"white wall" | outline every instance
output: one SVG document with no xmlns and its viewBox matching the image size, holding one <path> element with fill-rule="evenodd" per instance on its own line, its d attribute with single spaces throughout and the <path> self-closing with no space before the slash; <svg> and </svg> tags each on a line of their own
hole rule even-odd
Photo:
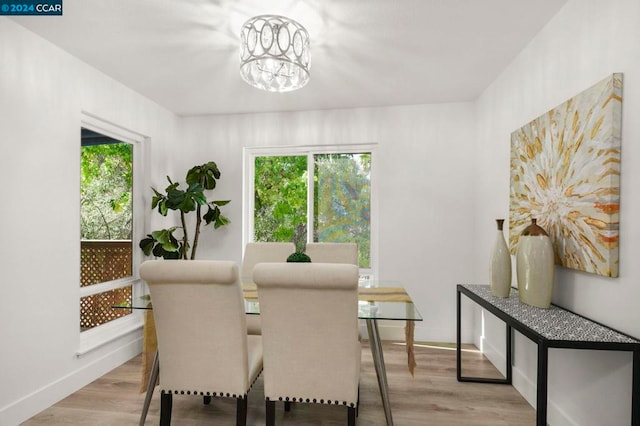
<svg viewBox="0 0 640 426">
<path fill-rule="evenodd" d="M 469 281 L 473 255 L 472 240 L 473 136 L 475 131 L 473 103 L 282 113 L 234 115 L 184 118 L 181 123 L 182 143 L 171 156 L 187 170 L 191 165 L 211 160 L 217 161 L 222 173 L 216 198 L 233 200 L 226 209 L 233 223 L 203 240 L 199 257 L 219 257 L 241 261 L 242 247 L 242 147 L 275 146 L 378 143 L 377 154 L 373 159 L 378 188 L 372 196 L 379 207 L 379 279 L 384 280 L 398 280 L 406 285 L 425 320 L 416 326 L 416 339 L 451 341 L 455 338 L 455 283 Z"/>
<path fill-rule="evenodd" d="M 416 339 L 448 341 L 455 340 L 455 283 L 487 281 L 488 255 L 495 236 L 495 218 L 508 216 L 510 132 L 615 71 L 624 73 L 623 106 L 620 278 L 611 279 L 558 268 L 554 302 L 640 337 L 640 315 L 636 309 L 640 291 L 635 282 L 640 266 L 633 256 L 640 250 L 640 226 L 637 222 L 640 194 L 632 186 L 640 177 L 640 122 L 634 119 L 640 97 L 640 3 L 636 0 L 571 0 L 475 103 L 184 118 L 180 119 L 6 19 L 0 17 L 0 175 L 5 183 L 1 213 L 5 243 L 1 245 L 3 302 L 0 319 L 0 425 L 14 425 L 116 365 L 139 349 L 139 334 L 130 335 L 77 360 L 79 256 L 78 138 L 80 111 L 85 110 L 151 138 L 150 184 L 165 187 L 165 175 L 179 178 L 190 166 L 214 159 L 223 171 L 215 196 L 233 200 L 226 210 L 233 224 L 202 238 L 199 257 L 242 260 L 242 146 L 378 143 L 376 166 L 380 170 L 379 192 L 379 278 L 404 282 L 426 320 L 416 328 Z M 552 350 L 550 361 L 550 424 L 629 424 L 631 357 L 626 354 Z M 534 401 L 536 348 L 524 338 L 516 336 L 515 386 Z M 487 343 L 499 355 L 504 328 L 488 318 Z M 166 221 L 151 215 L 151 230 Z M 464 325 L 468 335 L 473 335 L 471 323 Z"/>
<path fill-rule="evenodd" d="M 179 180 L 190 166 L 211 160 L 217 161 L 223 173 L 215 197 L 234 200 L 225 211 L 233 224 L 202 237 L 199 258 L 242 259 L 242 146 L 378 143 L 374 166 L 380 168 L 378 188 L 380 251 L 379 278 L 399 280 L 406 283 L 426 321 L 417 327 L 416 338 L 427 340 L 452 340 L 455 335 L 455 283 L 468 280 L 472 264 L 471 222 L 474 118 L 473 103 L 314 112 L 203 117 L 180 119 L 7 19 L 0 18 L 0 139 L 2 143 L 0 173 L 5 183 L 2 213 L 6 243 L 0 248 L 4 276 L 3 287 L 5 303 L 0 311 L 0 386 L 0 425 L 19 423 L 136 354 L 140 349 L 139 332 L 128 335 L 77 359 L 75 355 L 79 345 L 78 316 L 79 251 L 79 132 L 81 111 L 85 111 L 150 138 L 149 184 L 164 188 L 167 174 Z M 151 214 L 150 230 L 172 221 Z"/>
<path fill-rule="evenodd" d="M 242 259 L 242 146 L 378 143 L 374 166 L 380 169 L 376 202 L 379 206 L 380 278 L 404 281 L 426 320 L 416 328 L 417 339 L 451 341 L 455 335 L 455 283 L 469 281 L 473 252 L 472 232 L 473 138 L 475 130 L 475 111 L 472 103 L 292 113 L 179 118 L 5 18 L 0 18 L 0 175 L 6 183 L 1 211 L 5 244 L 0 245 L 3 273 L 3 304 L 0 317 L 0 425 L 16 425 L 140 352 L 140 333 L 132 333 L 78 358 L 76 354 L 80 341 L 78 328 L 79 264 L 79 130 L 82 110 L 149 137 L 148 184 L 164 188 L 166 174 L 179 180 L 190 166 L 214 159 L 223 171 L 215 197 L 233 201 L 224 212 L 233 220 L 230 226 L 202 236 L 199 258 Z M 154 229 L 171 221 L 151 214 L 149 229 Z"/>
<path fill-rule="evenodd" d="M 478 244 L 474 257 L 476 278 L 481 281 L 487 281 L 487 257 L 495 235 L 494 218 L 508 217 L 509 199 L 509 157 L 511 132 L 614 72 L 623 72 L 623 106 L 620 233 L 620 277 L 608 278 L 557 267 L 553 301 L 562 306 L 635 336 L 640 336 L 639 284 L 640 264 L 637 258 L 640 248 L 640 193 L 637 189 L 640 173 L 640 122 L 636 117 L 640 108 L 640 3 L 636 0 L 570 0 L 477 101 L 478 136 L 476 140 L 478 167 L 475 177 L 475 222 Z M 550 425 L 625 425 L 630 423 L 631 355 L 627 353 L 563 350 L 551 350 L 549 371 Z M 535 404 L 535 371 L 537 358 L 534 345 L 518 334 L 515 343 L 514 381 L 517 388 Z M 489 321 L 488 342 L 496 348 L 503 348 L 504 325 Z"/>
<path fill-rule="evenodd" d="M 131 333 L 80 358 L 75 355 L 79 345 L 79 193 L 80 117 L 83 110 L 149 137 L 154 149 L 151 158 L 153 163 L 161 166 L 167 164 L 157 154 L 175 140 L 176 116 L 67 54 L 3 16 L 0 21 L 0 175 L 3 184 L 0 213 L 3 234 L 0 249 L 2 302 L 0 308 L 0 425 L 15 425 L 115 367 L 140 351 L 140 332 Z"/>
</svg>

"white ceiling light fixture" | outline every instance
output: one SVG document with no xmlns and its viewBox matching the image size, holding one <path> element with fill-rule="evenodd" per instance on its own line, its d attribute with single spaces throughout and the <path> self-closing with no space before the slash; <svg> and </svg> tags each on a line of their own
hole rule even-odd
<svg viewBox="0 0 640 426">
<path fill-rule="evenodd" d="M 240 74 L 244 81 L 257 88 L 272 92 L 286 92 L 299 89 L 306 85 L 309 80 L 310 58 L 310 46 L 308 33 L 304 27 L 294 20 L 278 15 L 261 15 L 250 19 L 243 25 L 241 33 L 241 57 Z"/>
</svg>

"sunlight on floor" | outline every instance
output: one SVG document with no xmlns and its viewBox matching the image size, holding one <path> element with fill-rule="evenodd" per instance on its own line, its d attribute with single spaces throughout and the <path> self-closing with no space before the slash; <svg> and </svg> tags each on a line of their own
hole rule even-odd
<svg viewBox="0 0 640 426">
<path fill-rule="evenodd" d="M 425 342 L 423 343 L 417 342 L 412 346 L 417 347 L 421 347 L 425 348 L 438 349 L 452 351 L 456 351 L 456 347 L 454 344 Z M 463 352 L 476 353 L 481 353 L 481 351 L 477 349 L 466 349 L 464 348 L 460 350 Z M 406 343 L 402 342 L 394 342 L 393 345 L 406 346 Z"/>
</svg>

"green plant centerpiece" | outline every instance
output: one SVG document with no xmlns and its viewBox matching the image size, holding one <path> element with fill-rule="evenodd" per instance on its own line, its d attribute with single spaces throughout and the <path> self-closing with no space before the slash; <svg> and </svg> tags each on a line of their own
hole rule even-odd
<svg viewBox="0 0 640 426">
<path fill-rule="evenodd" d="M 298 224 L 294 230 L 293 241 L 296 251 L 287 257 L 287 262 L 300 263 L 310 263 L 311 261 L 310 257 L 305 253 L 306 247 L 306 238 L 307 234 L 306 229 L 306 225 L 302 224 Z"/>
<path fill-rule="evenodd" d="M 287 262 L 296 263 L 310 263 L 311 261 L 310 257 L 306 254 L 302 252 L 295 252 L 288 256 L 287 261 Z"/>
<path fill-rule="evenodd" d="M 169 184 L 162 193 L 152 187 L 154 193 L 151 208 L 156 209 L 162 216 L 166 216 L 170 210 L 179 212 L 181 225 L 155 231 L 148 235 L 140 241 L 139 246 L 145 254 L 168 259 L 195 259 L 202 224 L 207 225 L 212 224 L 215 230 L 230 223 L 229 219 L 222 214 L 220 207 L 225 206 L 231 200 L 224 200 L 208 201 L 205 191 L 210 191 L 214 189 L 221 174 L 215 162 L 211 161 L 202 165 L 191 168 L 186 175 L 187 189 L 181 189 L 179 182 L 174 182 L 167 176 Z M 196 216 L 192 244 L 187 229 L 186 215 L 195 211 Z M 180 239 L 174 234 L 179 228 L 183 234 Z"/>
</svg>

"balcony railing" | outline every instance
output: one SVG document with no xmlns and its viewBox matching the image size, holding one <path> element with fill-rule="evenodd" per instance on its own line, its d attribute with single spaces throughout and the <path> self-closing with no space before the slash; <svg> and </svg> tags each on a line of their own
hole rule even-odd
<svg viewBox="0 0 640 426">
<path fill-rule="evenodd" d="M 132 276 L 132 240 L 103 241 L 83 240 L 81 244 L 81 271 L 80 286 L 82 287 Z M 86 330 L 100 325 L 129 314 L 128 310 L 111 308 L 114 304 L 130 300 L 132 291 L 131 285 L 124 287 L 80 298 L 80 330 Z"/>
</svg>

